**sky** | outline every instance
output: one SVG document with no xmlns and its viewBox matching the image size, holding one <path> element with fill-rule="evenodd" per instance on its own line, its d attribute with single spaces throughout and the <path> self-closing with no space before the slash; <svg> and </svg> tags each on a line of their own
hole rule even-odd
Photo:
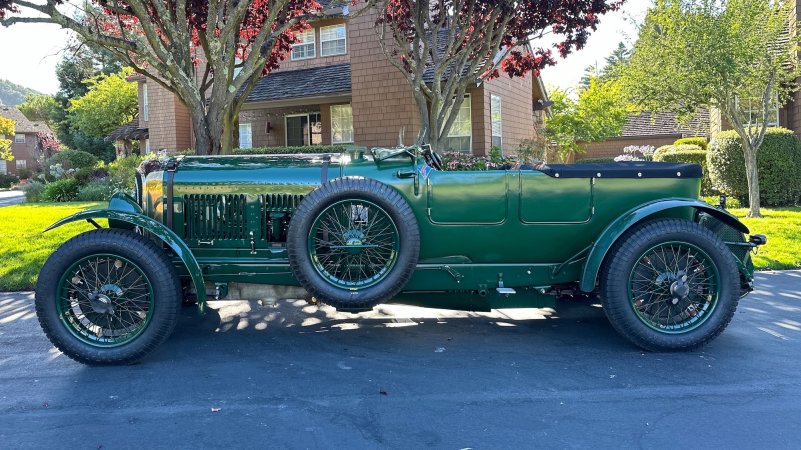
<svg viewBox="0 0 801 450">
<path fill-rule="evenodd" d="M 46 24 L 18 24 L 9 28 L 0 27 L 0 74 L 0 79 L 5 79 L 47 94 L 55 94 L 58 88 L 58 83 L 55 76 L 55 67 L 63 55 L 63 48 L 69 39 L 70 33 L 56 25 Z M 621 9 L 603 17 L 596 32 L 591 35 L 585 48 L 570 55 L 565 59 L 559 58 L 556 66 L 547 68 L 541 74 L 546 85 L 555 86 L 567 89 L 576 86 L 587 66 L 603 63 L 605 57 L 609 55 L 621 40 L 630 45 L 636 38 L 637 33 L 635 24 L 643 19 L 651 0 L 627 0 Z"/>
</svg>

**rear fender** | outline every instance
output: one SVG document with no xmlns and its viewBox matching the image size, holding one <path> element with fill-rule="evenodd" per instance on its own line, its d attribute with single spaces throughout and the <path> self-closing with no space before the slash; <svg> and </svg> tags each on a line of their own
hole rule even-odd
<svg viewBox="0 0 801 450">
<path fill-rule="evenodd" d="M 690 208 L 709 214 L 724 223 L 746 234 L 750 233 L 749 229 L 734 216 L 724 210 L 718 209 L 700 200 L 675 198 L 656 201 L 637 206 L 622 215 L 606 227 L 592 246 L 585 262 L 582 272 L 582 277 L 580 281 L 580 289 L 585 292 L 590 292 L 594 290 L 600 268 L 610 249 L 621 236 L 634 225 L 658 213 L 679 208 Z"/>
<path fill-rule="evenodd" d="M 136 226 L 150 233 L 171 248 L 185 266 L 193 282 L 197 295 L 198 310 L 203 314 L 206 304 L 206 292 L 201 269 L 190 249 L 182 239 L 166 226 L 142 214 L 134 200 L 127 196 L 116 196 L 109 202 L 109 209 L 99 210 L 88 210 L 77 213 L 62 219 L 48 227 L 44 233 L 68 223 L 84 220 L 98 226 L 94 219 L 103 218 L 108 220 L 110 228 L 134 229 Z"/>
</svg>

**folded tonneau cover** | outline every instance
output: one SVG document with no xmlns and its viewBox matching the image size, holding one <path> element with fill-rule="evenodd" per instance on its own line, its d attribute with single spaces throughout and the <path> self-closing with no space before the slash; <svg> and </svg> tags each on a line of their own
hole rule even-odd
<svg viewBox="0 0 801 450">
<path fill-rule="evenodd" d="M 694 164 L 662 162 L 617 162 L 602 164 L 558 164 L 541 166 L 538 170 L 550 176 L 558 178 L 702 178 L 702 169 L 700 165 Z"/>
</svg>

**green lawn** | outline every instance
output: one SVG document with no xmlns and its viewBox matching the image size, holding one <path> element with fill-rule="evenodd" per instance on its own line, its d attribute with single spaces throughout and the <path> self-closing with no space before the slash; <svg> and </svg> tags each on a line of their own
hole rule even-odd
<svg viewBox="0 0 801 450">
<path fill-rule="evenodd" d="M 41 203 L 37 204 L 25 204 L 0 208 L 0 291 L 11 291 L 32 289 L 39 271 L 45 260 L 60 244 L 76 234 L 95 228 L 84 221 L 68 224 L 44 234 L 41 232 L 48 226 L 60 219 L 76 212 L 90 208 L 102 208 L 106 205 L 102 203 L 64 203 L 56 204 Z"/>
<path fill-rule="evenodd" d="M 768 238 L 768 243 L 760 249 L 758 253 L 753 257 L 755 266 L 759 270 L 772 269 L 776 270 L 801 268 L 801 208 L 797 207 L 790 208 L 762 209 L 763 219 L 750 219 L 745 217 L 747 210 L 743 208 L 733 209 L 728 210 L 734 214 L 755 234 L 765 234 Z"/>
<path fill-rule="evenodd" d="M 105 207 L 103 203 L 68 203 L 54 204 L 40 203 L 42 204 L 20 205 L 0 208 L 0 291 L 28 290 L 33 288 L 38 273 L 45 260 L 54 249 L 69 238 L 94 227 L 85 222 L 72 223 L 43 234 L 42 230 L 54 222 L 73 213 L 84 209 Z M 756 269 L 794 269 L 801 268 L 801 208 L 782 208 L 780 209 L 763 209 L 764 219 L 745 219 L 745 209 L 732 209 L 731 212 L 741 218 L 753 233 L 768 235 L 768 244 L 762 248 L 754 258 Z"/>
</svg>

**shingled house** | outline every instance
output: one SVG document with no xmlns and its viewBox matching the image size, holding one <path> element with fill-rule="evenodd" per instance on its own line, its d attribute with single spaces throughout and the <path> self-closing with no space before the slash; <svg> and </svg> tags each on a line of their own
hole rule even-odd
<svg viewBox="0 0 801 450">
<path fill-rule="evenodd" d="M 15 121 L 15 136 L 5 137 L 12 141 L 11 150 L 14 159 L 10 161 L 0 159 L 0 174 L 18 174 L 21 169 L 26 169 L 37 170 L 39 163 L 39 150 L 37 149 L 38 139 L 37 134 L 41 132 L 51 133 L 50 128 L 44 122 L 36 122 L 28 120 L 17 108 L 8 106 L 0 106 L 0 116 Z"/>
<path fill-rule="evenodd" d="M 621 155 L 624 147 L 632 145 L 650 145 L 656 147 L 672 144 L 679 138 L 703 136 L 709 138 L 711 121 L 709 110 L 701 110 L 697 116 L 687 124 L 678 123 L 674 114 L 666 112 L 656 112 L 646 111 L 629 117 L 626 122 L 620 135 L 604 141 L 585 143 L 586 153 L 575 155 L 575 159 L 606 157 L 613 157 Z"/>
<path fill-rule="evenodd" d="M 322 144 L 354 144 L 362 146 L 392 146 L 398 144 L 400 131 L 405 129 L 405 143 L 414 142 L 419 130 L 419 114 L 408 84 L 401 73 L 385 59 L 373 28 L 375 18 L 368 14 L 352 18 L 346 17 L 340 8 L 328 8 L 325 18 L 312 23 L 313 28 L 304 33 L 280 68 L 260 80 L 249 96 L 239 116 L 239 146 L 243 148 L 262 146 L 292 146 Z M 469 90 L 447 143 L 450 149 L 485 155 L 494 144 L 509 151 L 516 149 L 520 141 L 534 136 L 536 119 L 544 113 L 534 105 L 547 104 L 547 96 L 541 78 L 532 76 L 513 79 L 503 76 Z M 160 150 L 179 151 L 193 147 L 193 136 L 187 108 L 169 91 L 142 76 L 131 78 L 139 84 L 139 123 L 128 124 L 129 133 L 116 136 L 122 140 L 137 135 L 143 153 Z"/>
</svg>

